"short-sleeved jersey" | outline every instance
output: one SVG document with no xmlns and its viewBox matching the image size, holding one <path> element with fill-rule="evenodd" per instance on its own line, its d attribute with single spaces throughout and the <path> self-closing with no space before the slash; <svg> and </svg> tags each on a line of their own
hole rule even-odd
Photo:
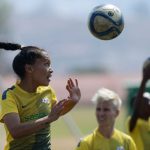
<svg viewBox="0 0 150 150">
<path fill-rule="evenodd" d="M 131 137 L 132 137 L 136 144 L 138 150 L 150 150 L 150 119 L 146 121 L 147 120 L 139 119 L 137 120 L 136 125 L 132 132 L 129 131 L 129 125 L 130 117 L 128 120 L 127 126 L 128 124 L 128 132 Z"/>
<path fill-rule="evenodd" d="M 131 137 L 120 131 L 116 129 L 115 129 L 113 134 L 111 138 L 105 138 L 98 130 L 97 128 L 93 133 L 89 134 L 89 135 L 82 139 L 81 140 L 77 146 L 75 150 L 136 150 L 136 147 L 134 142 Z"/>
<path fill-rule="evenodd" d="M 29 93 L 20 88 L 17 84 L 3 92 L 1 99 L 1 105 L 0 118 L 1 122 L 3 122 L 3 118 L 6 114 L 11 113 L 18 113 L 21 123 L 36 120 L 43 117 L 48 115 L 50 113 L 52 105 L 57 101 L 55 93 L 50 86 L 44 87 L 45 86 L 38 87 L 36 92 L 34 93 Z M 50 150 L 50 144 L 51 146 L 50 139 L 50 125 L 48 125 L 47 128 L 41 130 L 33 134 L 32 135 L 17 139 L 13 139 L 6 126 L 5 125 L 7 141 L 5 148 L 5 150 Z"/>
</svg>

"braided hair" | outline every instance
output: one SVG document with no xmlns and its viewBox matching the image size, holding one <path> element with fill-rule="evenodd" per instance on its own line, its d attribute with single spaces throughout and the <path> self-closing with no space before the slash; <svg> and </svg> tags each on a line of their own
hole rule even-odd
<svg viewBox="0 0 150 150">
<path fill-rule="evenodd" d="M 0 49 L 15 51 L 16 50 L 21 50 L 15 57 L 12 64 L 13 69 L 16 74 L 22 79 L 24 78 L 25 74 L 25 66 L 26 64 L 33 65 L 35 62 L 37 58 L 45 58 L 46 54 L 45 56 L 46 51 L 43 49 L 39 48 L 35 46 L 26 46 L 24 47 L 19 44 L 13 43 L 8 43 L 0 42 Z"/>
</svg>

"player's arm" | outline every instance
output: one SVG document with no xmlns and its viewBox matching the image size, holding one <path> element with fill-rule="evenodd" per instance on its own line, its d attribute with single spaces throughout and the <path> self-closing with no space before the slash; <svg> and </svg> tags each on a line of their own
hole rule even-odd
<svg viewBox="0 0 150 150">
<path fill-rule="evenodd" d="M 143 98 L 143 94 L 145 90 L 147 82 L 150 78 L 150 64 L 145 64 L 147 65 L 143 66 L 143 75 L 142 80 L 140 85 L 139 90 L 135 99 L 134 108 L 133 114 L 130 121 L 130 126 L 129 130 L 132 131 L 134 128 L 135 127 L 139 111 L 139 108 L 141 104 L 141 102 Z"/>
<path fill-rule="evenodd" d="M 42 129 L 48 127 L 46 126 L 59 118 L 62 110 L 63 108 L 63 102 L 60 102 L 58 103 L 53 106 L 51 111 L 49 115 L 42 118 L 36 120 L 23 123 L 21 123 L 20 118 L 18 114 L 19 113 L 12 113 L 14 112 L 6 114 L 3 118 L 3 120 L 9 131 L 13 138 L 15 139 L 27 136 L 32 134 Z"/>
<path fill-rule="evenodd" d="M 81 97 L 81 93 L 79 88 L 77 79 L 75 79 L 75 83 L 71 80 L 73 79 L 69 79 L 67 83 L 66 88 L 69 93 L 68 99 L 61 100 L 64 101 L 64 107 L 61 113 L 61 115 L 63 115 L 70 111 L 79 101 Z"/>
</svg>

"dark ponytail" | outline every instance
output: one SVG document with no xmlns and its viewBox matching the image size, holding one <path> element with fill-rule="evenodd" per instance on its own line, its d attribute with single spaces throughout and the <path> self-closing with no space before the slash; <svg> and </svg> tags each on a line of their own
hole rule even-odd
<svg viewBox="0 0 150 150">
<path fill-rule="evenodd" d="M 21 45 L 19 44 L 12 43 L 8 43 L 0 42 L 0 49 L 10 50 L 14 51 L 15 50 L 19 50 L 20 49 L 21 51 Z"/>
<path fill-rule="evenodd" d="M 15 57 L 12 64 L 13 69 L 16 74 L 22 79 L 24 78 L 25 74 L 25 65 L 28 64 L 33 65 L 35 62 L 37 58 L 44 58 L 46 57 L 47 59 L 47 54 L 45 50 L 34 46 L 28 46 L 22 47 L 21 45 L 13 43 L 8 43 L 0 42 L 0 49 L 10 50 L 14 51 L 17 50 L 21 50 Z"/>
</svg>

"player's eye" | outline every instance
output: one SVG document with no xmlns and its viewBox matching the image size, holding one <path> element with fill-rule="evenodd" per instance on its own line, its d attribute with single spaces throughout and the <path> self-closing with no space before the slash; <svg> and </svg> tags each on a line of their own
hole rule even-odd
<svg viewBox="0 0 150 150">
<path fill-rule="evenodd" d="M 50 61 L 46 61 L 45 63 L 44 61 L 44 65 L 48 67 L 50 67 Z"/>
<path fill-rule="evenodd" d="M 110 109 L 108 108 L 104 108 L 105 113 L 106 112 L 110 111 Z"/>
<path fill-rule="evenodd" d="M 101 108 L 96 108 L 96 111 L 101 111 Z"/>
<path fill-rule="evenodd" d="M 46 66 L 50 66 L 50 63 L 45 63 Z"/>
</svg>

